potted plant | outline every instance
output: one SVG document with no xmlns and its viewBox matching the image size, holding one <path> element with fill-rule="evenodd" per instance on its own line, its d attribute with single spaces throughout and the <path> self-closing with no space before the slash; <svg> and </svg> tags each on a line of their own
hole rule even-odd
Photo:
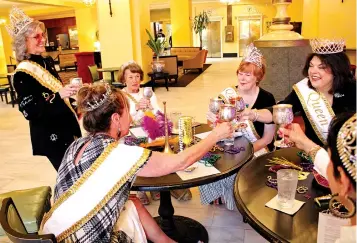
<svg viewBox="0 0 357 243">
<path fill-rule="evenodd" d="M 165 63 L 164 62 L 159 60 L 159 56 L 163 53 L 166 41 L 161 38 L 154 39 L 150 32 L 146 29 L 146 31 L 149 37 L 147 44 L 152 50 L 155 53 L 156 57 L 156 61 L 153 61 L 152 64 L 152 68 L 153 72 L 162 72 L 165 65 Z"/>
<path fill-rule="evenodd" d="M 193 27 L 196 34 L 199 34 L 200 42 L 200 46 L 202 50 L 202 34 L 203 30 L 207 28 L 208 24 L 210 23 L 208 14 L 206 13 L 208 12 L 202 11 L 204 12 L 200 13 L 194 18 Z"/>
</svg>

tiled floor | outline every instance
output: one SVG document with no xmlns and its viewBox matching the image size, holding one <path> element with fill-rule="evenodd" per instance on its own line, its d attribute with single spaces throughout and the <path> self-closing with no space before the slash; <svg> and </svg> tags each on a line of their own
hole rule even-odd
<svg viewBox="0 0 357 243">
<path fill-rule="evenodd" d="M 56 173 L 47 159 L 43 157 L 32 157 L 28 123 L 17 110 L 17 107 L 13 108 L 9 105 L 0 102 L 0 149 L 1 153 L 0 162 L 0 193 L 18 189 L 22 189 L 45 185 L 49 185 L 53 188 L 56 177 Z M 165 88 L 160 88 L 154 89 L 159 101 L 167 101 L 167 106 L 168 112 L 179 111 L 186 115 L 194 116 L 198 122 L 206 122 L 205 113 L 207 109 L 209 98 L 215 96 L 224 88 L 236 84 L 236 77 L 235 73 L 240 59 L 210 59 L 207 61 L 213 64 L 205 72 L 192 82 L 186 88 L 172 88 L 167 92 Z M 221 206 L 202 206 L 200 202 L 197 188 L 192 188 L 193 200 L 186 202 L 179 202 L 173 199 L 176 214 L 190 217 L 200 222 L 207 228 L 211 242 L 215 243 L 242 242 L 257 243 L 266 241 L 253 230 L 249 225 L 242 222 L 242 217 L 238 211 L 229 211 Z M 153 216 L 157 215 L 159 202 L 154 202 L 147 207 L 149 211 Z M 0 243 L 9 242 L 5 237 L 0 237 Z"/>
</svg>

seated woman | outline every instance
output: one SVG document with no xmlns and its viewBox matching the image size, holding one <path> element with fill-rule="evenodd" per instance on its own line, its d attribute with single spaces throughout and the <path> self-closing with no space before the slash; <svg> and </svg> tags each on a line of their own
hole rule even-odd
<svg viewBox="0 0 357 243">
<path fill-rule="evenodd" d="M 293 90 L 284 100 L 278 103 L 293 105 L 293 113 L 301 113 L 305 124 L 306 134 L 312 141 L 321 146 L 327 143 L 327 137 L 330 120 L 336 115 L 347 111 L 356 112 L 356 81 L 350 70 L 350 61 L 343 51 L 344 45 L 344 41 L 338 40 L 311 40 L 311 44 L 313 53 L 308 56 L 302 73 L 307 77 L 293 86 Z M 244 111 L 244 119 L 255 120 L 266 123 L 272 123 L 272 108 L 255 111 L 248 109 Z"/>
<path fill-rule="evenodd" d="M 53 233 L 59 242 L 147 242 L 146 238 L 153 242 L 173 242 L 161 230 L 153 219 L 144 208 L 139 204 L 128 200 L 129 193 L 136 176 L 149 177 L 163 176 L 186 168 L 205 155 L 216 142 L 232 134 L 232 126 L 228 123 L 223 123 L 216 127 L 206 139 L 178 154 L 173 155 L 155 152 L 136 146 L 128 146 L 118 141 L 128 134 L 131 121 L 129 104 L 123 92 L 102 83 L 97 83 L 91 86 L 85 86 L 78 91 L 78 106 L 83 115 L 83 125 L 90 135 L 78 139 L 69 146 L 59 169 L 55 190 L 53 207 L 44 217 L 41 225 L 42 233 Z"/>
<path fill-rule="evenodd" d="M 247 55 L 240 64 L 237 71 L 238 79 L 238 86 L 226 88 L 219 96 L 225 103 L 229 103 L 229 98 L 241 96 L 248 107 L 252 109 L 261 109 L 270 106 L 275 105 L 275 100 L 273 95 L 267 91 L 259 87 L 259 83 L 263 79 L 265 72 L 265 65 L 263 61 L 263 57 L 259 50 L 252 45 L 250 45 Z M 257 121 L 251 122 L 247 121 L 243 121 L 247 127 L 241 130 L 245 137 L 250 140 L 253 144 L 255 156 L 259 156 L 270 151 L 269 150 L 268 146 L 272 141 L 274 136 L 275 128 L 275 124 L 265 124 Z M 230 210 L 234 210 L 235 204 L 233 193 L 233 187 L 236 174 L 229 177 L 213 183 L 204 185 L 199 187 L 202 203 L 207 204 L 219 198 L 223 198 L 227 208 Z M 207 118 L 214 123 L 217 120 L 215 115 L 209 112 Z"/>
<path fill-rule="evenodd" d="M 143 89 L 140 88 L 140 83 L 143 79 L 144 75 L 142 68 L 135 61 L 131 61 L 122 65 L 122 66 L 119 72 L 118 80 L 124 84 L 126 84 L 126 86 L 123 90 L 130 104 L 130 114 L 132 117 L 132 123 L 135 125 L 140 125 L 141 121 L 144 116 L 145 110 L 149 109 L 155 114 L 160 108 L 158 104 L 156 96 L 154 92 L 152 96 L 149 100 L 143 96 Z M 177 199 L 185 201 L 191 199 L 192 195 L 189 189 L 181 189 L 177 190 L 172 190 L 171 194 Z M 144 205 L 151 204 L 145 192 L 137 192 L 137 196 Z M 160 193 L 157 191 L 151 191 L 150 193 L 153 200 L 160 200 Z"/>
<path fill-rule="evenodd" d="M 333 196 L 331 200 L 340 202 L 346 207 L 349 212 L 343 215 L 330 208 L 331 213 L 338 217 L 350 218 L 350 225 L 341 227 L 340 232 L 340 238 L 336 243 L 349 242 L 356 242 L 356 183 L 357 179 L 356 174 L 356 148 L 357 118 L 356 114 L 346 113 L 342 113 L 332 119 L 327 140 L 328 152 L 309 139 L 301 129 L 299 125 L 294 123 L 286 127 L 279 130 L 290 141 L 294 142 L 298 148 L 302 149 L 312 157 L 316 170 L 328 180 Z"/>
</svg>

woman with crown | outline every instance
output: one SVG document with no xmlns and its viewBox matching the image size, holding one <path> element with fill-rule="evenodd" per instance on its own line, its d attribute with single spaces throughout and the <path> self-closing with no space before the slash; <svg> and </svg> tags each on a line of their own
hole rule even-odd
<svg viewBox="0 0 357 243">
<path fill-rule="evenodd" d="M 247 49 L 247 53 L 240 64 L 237 71 L 238 81 L 238 86 L 225 88 L 219 95 L 223 102 L 229 104 L 231 98 L 235 99 L 239 96 L 243 98 L 245 105 L 252 109 L 260 109 L 275 105 L 275 100 L 273 95 L 269 92 L 259 87 L 259 82 L 263 79 L 265 72 L 265 66 L 262 54 L 253 44 L 250 44 Z M 264 124 L 253 119 L 253 122 L 247 121 L 240 122 L 240 126 L 244 125 L 245 128 L 241 130 L 244 136 L 252 142 L 256 157 L 268 152 L 269 152 L 269 148 L 274 136 L 275 128 L 275 124 Z M 234 210 L 235 204 L 233 193 L 234 182 L 236 175 L 232 175 L 232 176 L 213 183 L 207 184 L 199 187 L 202 204 L 208 204 L 215 201 L 220 203 L 222 198 L 226 205 L 229 210 Z M 208 120 L 212 122 L 217 122 L 217 116 L 208 111 L 207 116 Z"/>
<path fill-rule="evenodd" d="M 302 130 L 299 124 L 294 123 L 285 128 L 279 128 L 280 134 L 284 134 L 287 140 L 295 143 L 298 148 L 303 150 L 311 156 L 313 160 L 315 168 L 321 175 L 328 179 L 330 188 L 333 194 L 329 204 L 329 209 L 332 214 L 338 217 L 350 219 L 350 226 L 343 226 L 340 230 L 340 238 L 336 243 L 343 243 L 356 242 L 356 184 L 357 180 L 356 167 L 356 148 L 357 118 L 356 113 L 342 113 L 335 116 L 331 121 L 327 139 L 328 151 L 327 151 L 309 139 Z M 336 206 L 341 202 L 347 210 L 347 212 L 340 212 Z"/>
<path fill-rule="evenodd" d="M 130 106 L 130 114 L 132 117 L 132 121 L 134 125 L 140 125 L 141 121 L 145 114 L 145 110 L 151 110 L 155 114 L 160 110 L 155 93 L 153 91 L 150 99 L 144 97 L 143 89 L 140 88 L 140 83 L 143 79 L 144 73 L 141 67 L 134 61 L 129 61 L 121 66 L 118 77 L 119 81 L 126 85 L 126 86 L 123 90 L 128 99 Z M 172 190 L 171 193 L 176 199 L 184 201 L 190 200 L 193 197 L 189 189 L 179 189 L 177 190 Z M 149 198 L 147 196 L 145 192 L 137 192 L 137 196 L 144 205 L 150 204 Z M 157 191 L 151 191 L 150 193 L 153 200 L 160 200 L 160 193 Z"/>
<path fill-rule="evenodd" d="M 280 104 L 292 104 L 294 113 L 301 113 L 305 124 L 305 131 L 307 136 L 315 143 L 321 146 L 327 143 L 328 128 L 332 118 L 337 114 L 348 111 L 356 112 L 356 81 L 350 70 L 350 63 L 348 58 L 343 51 L 345 44 L 344 40 L 313 39 L 310 42 L 313 52 L 307 58 L 303 71 L 306 78 L 302 80 L 293 86 L 293 90 Z M 272 123 L 272 108 L 259 110 L 245 109 L 243 119 L 256 120 L 266 123 Z"/>
<path fill-rule="evenodd" d="M 19 63 L 16 69 L 13 81 L 14 87 L 18 95 L 19 110 L 29 122 L 32 145 L 34 155 L 46 156 L 57 171 L 67 148 L 76 138 L 81 137 L 80 128 L 77 119 L 76 113 L 71 104 L 68 98 L 77 92 L 78 87 L 71 85 L 64 87 L 53 65 L 53 60 L 42 57 L 41 53 L 45 52 L 45 27 L 43 23 L 32 19 L 25 15 L 23 11 L 15 7 L 10 11 L 10 24 L 7 29 L 13 40 L 13 48 L 16 53 L 16 58 Z"/>
<path fill-rule="evenodd" d="M 53 233 L 59 242 L 125 242 L 146 243 L 147 239 L 153 242 L 174 242 L 164 234 L 152 217 L 136 198 L 128 199 L 131 186 L 136 176 L 147 177 L 157 177 L 169 174 L 187 168 L 205 155 L 213 145 L 221 139 L 231 136 L 233 131 L 230 123 L 219 124 L 210 134 L 207 138 L 178 154 L 169 154 L 151 151 L 141 147 L 125 145 L 122 141 L 124 136 L 128 135 L 131 121 L 130 106 L 126 97 L 123 92 L 103 83 L 97 83 L 90 86 L 83 86 L 78 93 L 78 107 L 83 115 L 83 126 L 90 135 L 78 139 L 70 145 L 64 157 L 58 174 L 54 196 L 54 204 L 49 212 L 44 216 L 41 226 L 42 233 Z"/>
</svg>

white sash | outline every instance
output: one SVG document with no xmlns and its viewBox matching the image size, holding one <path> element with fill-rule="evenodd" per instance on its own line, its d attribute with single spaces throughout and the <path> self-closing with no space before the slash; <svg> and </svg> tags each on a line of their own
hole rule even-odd
<svg viewBox="0 0 357 243">
<path fill-rule="evenodd" d="M 37 63 L 27 60 L 23 60 L 25 61 L 20 62 L 15 71 L 15 73 L 18 72 L 24 72 L 28 74 L 38 81 L 41 85 L 49 89 L 54 93 L 58 92 L 59 90 L 63 88 L 63 87 L 62 83 L 49 72 Z M 64 98 L 66 99 L 63 99 L 66 104 L 74 114 L 78 120 L 76 113 L 70 103 L 69 98 Z"/>
<path fill-rule="evenodd" d="M 324 145 L 326 143 L 328 132 L 329 125 L 331 120 L 335 115 L 333 111 L 331 106 L 323 94 L 312 89 L 308 87 L 308 79 L 306 78 L 292 86 L 298 97 L 306 115 L 308 118 L 316 134 Z"/>
<path fill-rule="evenodd" d="M 244 123 L 246 126 L 246 128 L 242 130 L 243 135 L 252 143 L 253 143 L 260 139 L 260 137 L 256 131 L 254 125 L 251 121 L 244 121 L 237 124 Z M 225 104 L 229 104 L 229 99 L 233 97 L 235 98 L 239 96 L 239 95 L 235 87 L 228 87 L 222 91 L 218 97 L 223 100 Z M 269 152 L 268 148 L 266 147 L 265 147 L 254 153 L 254 156 L 257 157 L 264 154 Z"/>
<path fill-rule="evenodd" d="M 77 231 L 95 215 L 113 196 L 137 171 L 147 160 L 150 153 L 150 151 L 143 148 L 121 144 L 114 142 L 108 146 L 92 165 L 73 186 L 64 193 L 56 202 L 48 213 L 44 216 L 41 227 L 43 233 L 51 233 L 55 235 L 58 241 L 61 241 Z"/>
</svg>

